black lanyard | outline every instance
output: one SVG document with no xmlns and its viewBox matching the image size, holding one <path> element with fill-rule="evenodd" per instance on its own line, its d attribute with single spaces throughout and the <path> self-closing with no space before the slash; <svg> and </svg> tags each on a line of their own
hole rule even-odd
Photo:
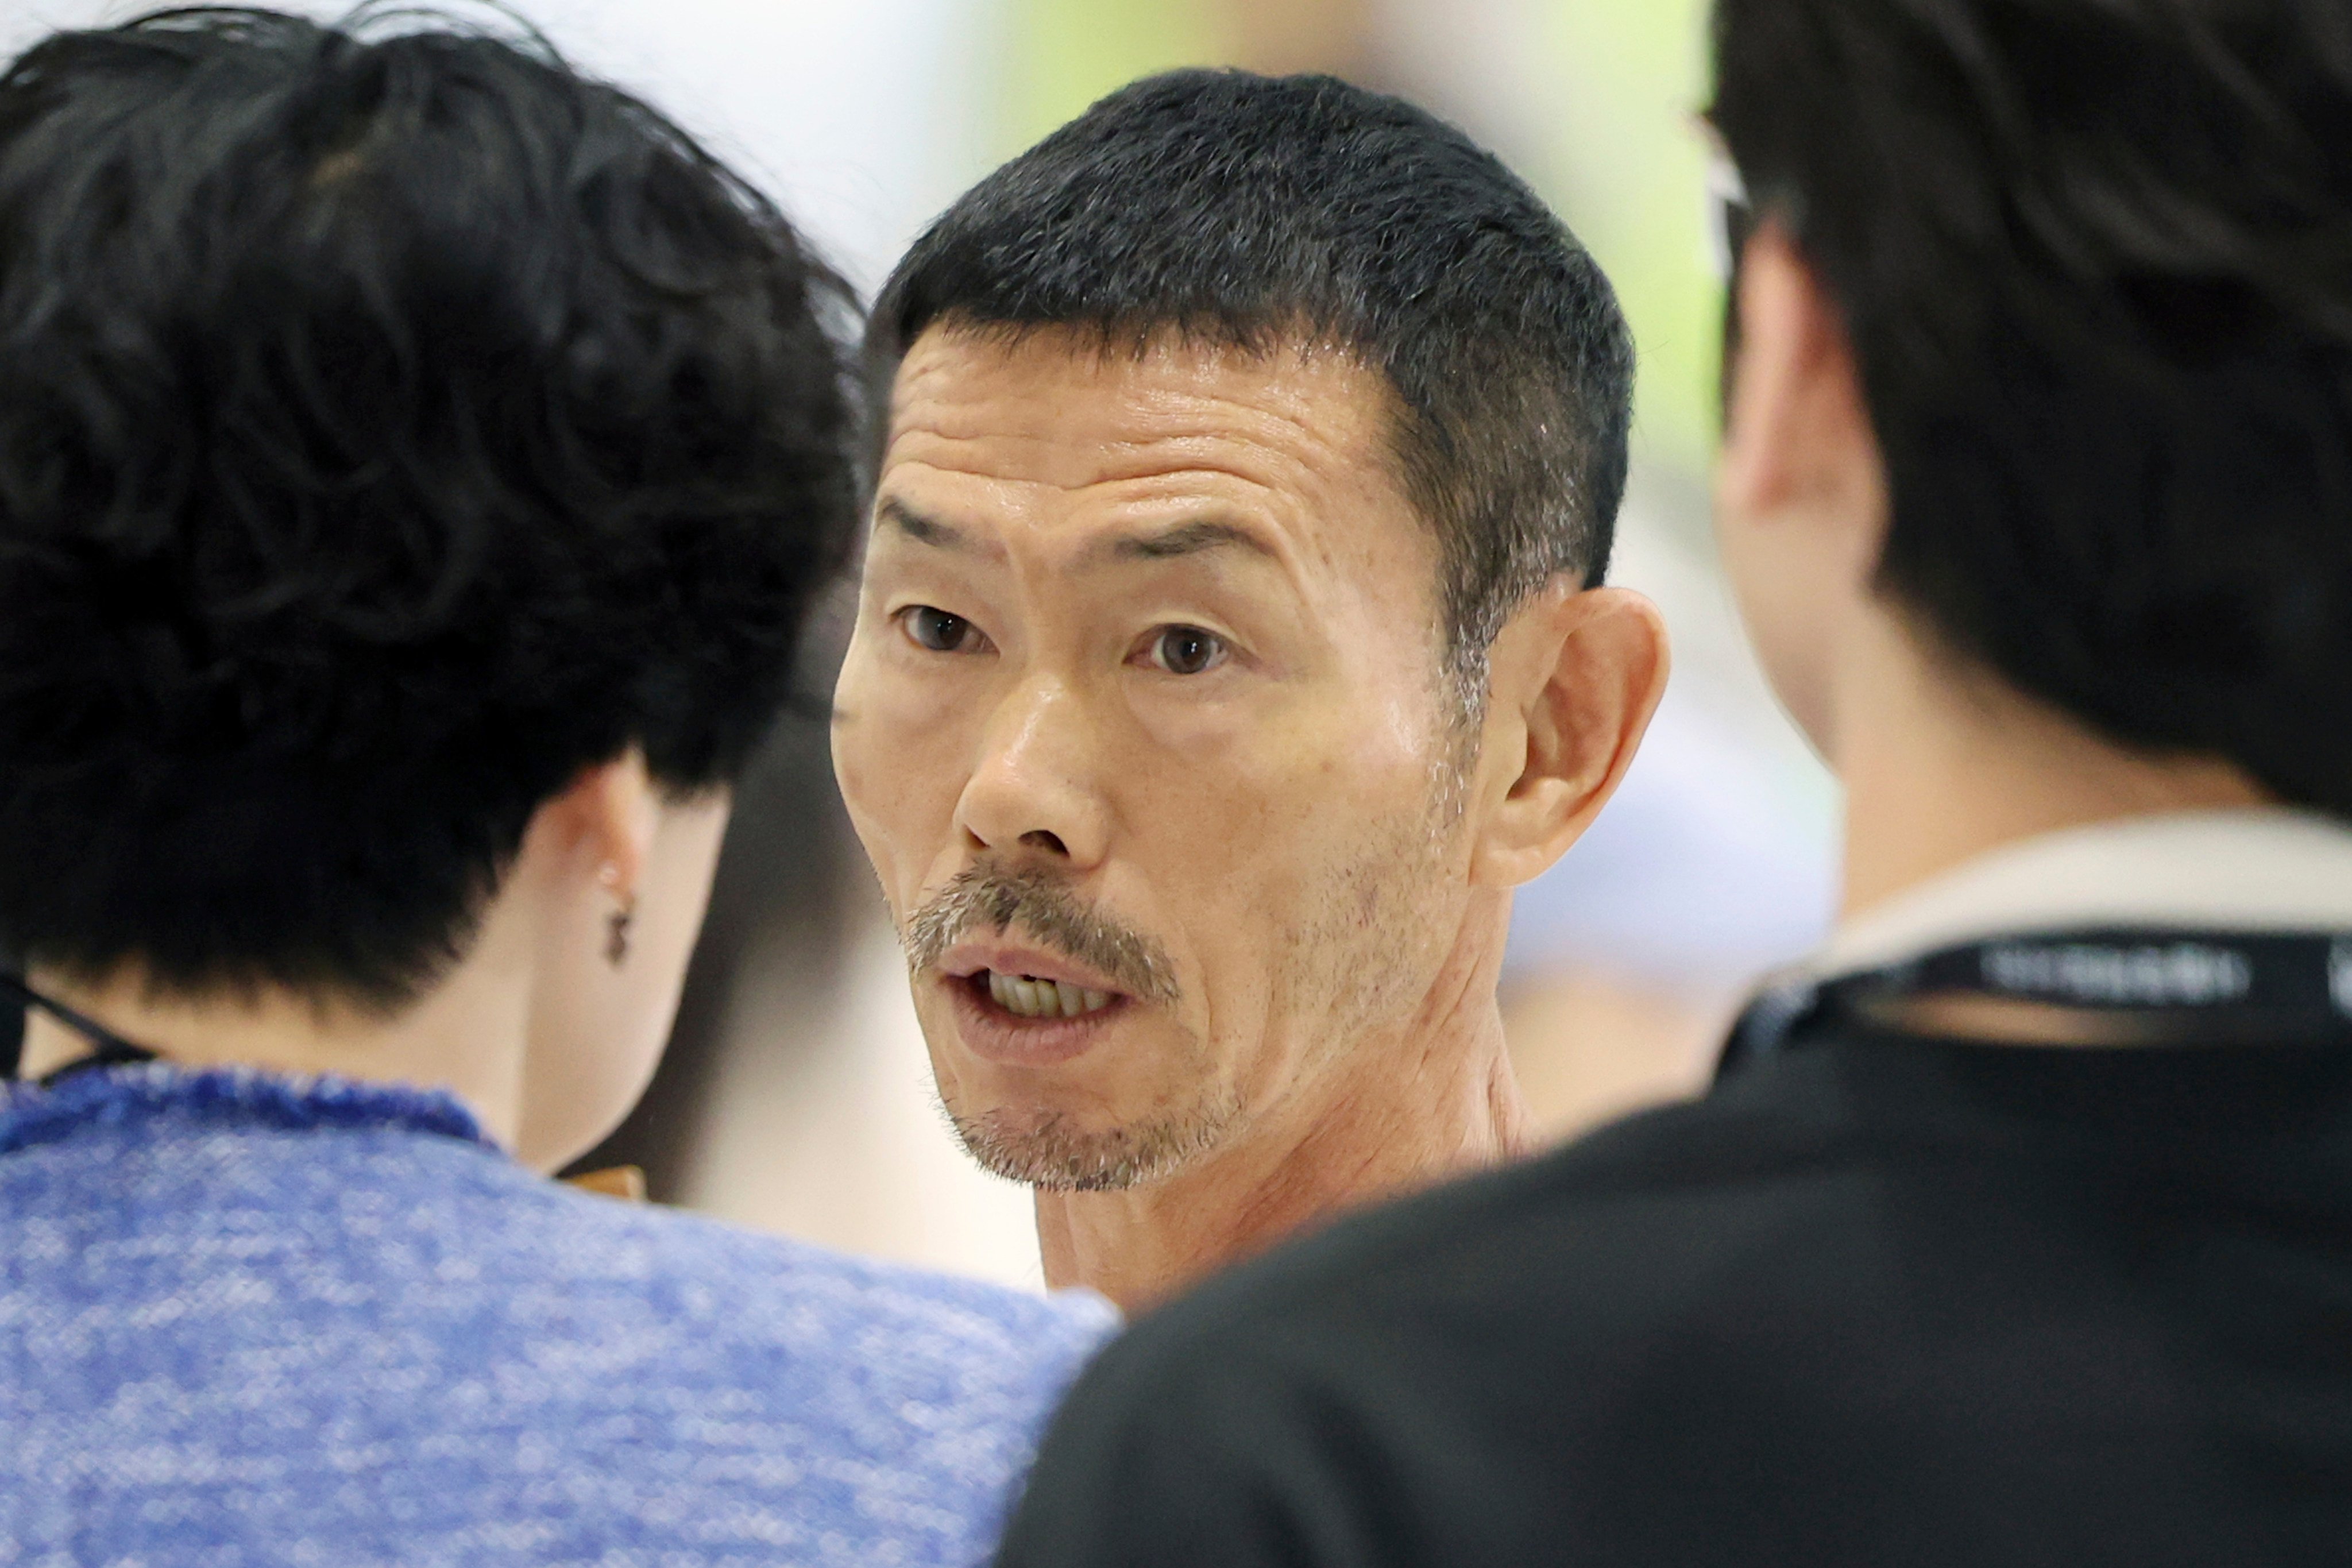
<svg viewBox="0 0 2352 1568">
<path fill-rule="evenodd" d="M 40 1080 L 47 1086 L 79 1072 L 103 1067 L 152 1061 L 158 1054 L 118 1035 L 81 1013 L 36 991 L 18 974 L 0 970 L 0 995 L 12 996 L 26 1007 L 44 1011 L 89 1043 L 91 1055 L 76 1059 Z M 21 1018 L 14 1031 L 0 1031 L 0 1079 L 15 1079 L 22 1064 L 23 1033 Z"/>
<path fill-rule="evenodd" d="M 2107 928 L 2002 937 L 1940 949 L 1900 963 L 1824 980 L 1801 976 L 1766 988 L 1735 1024 L 1717 1077 L 1754 1060 L 1802 1046 L 1827 1031 L 1862 1026 L 1881 1034 L 1917 1034 L 1900 1022 L 1901 1004 L 1940 998 L 1983 998 L 2057 1007 L 2115 1025 L 2135 1044 L 2170 1046 L 2352 1044 L 2352 932 L 2249 932 L 2177 929 Z"/>
</svg>

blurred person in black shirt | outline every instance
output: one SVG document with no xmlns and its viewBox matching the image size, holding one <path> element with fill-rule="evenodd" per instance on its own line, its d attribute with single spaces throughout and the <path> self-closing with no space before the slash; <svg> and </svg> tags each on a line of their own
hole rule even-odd
<svg viewBox="0 0 2352 1568">
<path fill-rule="evenodd" d="M 1777 689 L 1846 785 L 1844 921 L 1826 950 L 1750 1006 L 1706 1100 L 1622 1122 L 1555 1156 L 1362 1218 L 1231 1276 L 1144 1323 L 1097 1363 L 1064 1411 L 1002 1559 L 1006 1564 L 2230 1563 L 2352 1562 L 2352 9 L 2336 0 L 1717 0 L 1714 110 L 1733 282 L 1717 524 L 1743 611 Z"/>
</svg>

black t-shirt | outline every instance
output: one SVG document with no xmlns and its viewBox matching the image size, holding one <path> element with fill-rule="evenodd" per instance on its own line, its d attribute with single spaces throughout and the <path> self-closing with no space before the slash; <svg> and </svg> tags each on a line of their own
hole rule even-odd
<svg viewBox="0 0 2352 1568">
<path fill-rule="evenodd" d="M 2034 1049 L 1843 1035 L 1742 1068 L 1701 1102 L 1634 1117 L 1551 1156 L 1362 1217 L 1229 1276 L 1141 1322 L 1082 1380 L 1049 1437 L 1000 1562 L 1008 1568 L 1420 1564 L 1733 1565 L 2352 1563 L 2352 1052 L 2315 1047 L 2164 1050 Z"/>
</svg>

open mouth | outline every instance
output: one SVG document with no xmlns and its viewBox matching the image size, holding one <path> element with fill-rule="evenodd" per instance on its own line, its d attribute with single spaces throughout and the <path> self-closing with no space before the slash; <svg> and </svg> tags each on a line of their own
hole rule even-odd
<svg viewBox="0 0 2352 1568">
<path fill-rule="evenodd" d="M 1119 999 L 1118 994 L 1046 978 L 984 970 L 971 976 L 971 984 L 1002 1010 L 1017 1017 L 1041 1020 L 1077 1018 L 1102 1012 Z"/>
<path fill-rule="evenodd" d="M 1121 1034 L 1119 1024 L 1134 1014 L 1139 999 L 1114 985 L 1109 973 L 1045 949 L 1023 943 L 971 942 L 959 946 L 944 957 L 940 977 L 955 1009 L 957 1037 L 962 1047 L 979 1057 L 1018 1070 L 1055 1068 L 1083 1056 Z"/>
</svg>

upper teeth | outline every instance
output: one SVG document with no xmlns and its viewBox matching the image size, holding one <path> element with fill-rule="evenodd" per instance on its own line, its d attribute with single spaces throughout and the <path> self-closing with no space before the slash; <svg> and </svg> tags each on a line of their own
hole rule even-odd
<svg viewBox="0 0 2352 1568">
<path fill-rule="evenodd" d="M 1075 1017 L 1104 1008 L 1113 1000 L 1111 994 L 1055 981 L 1010 975 L 992 971 L 988 974 L 989 994 L 999 1005 L 1019 1016 L 1035 1017 Z"/>
</svg>

